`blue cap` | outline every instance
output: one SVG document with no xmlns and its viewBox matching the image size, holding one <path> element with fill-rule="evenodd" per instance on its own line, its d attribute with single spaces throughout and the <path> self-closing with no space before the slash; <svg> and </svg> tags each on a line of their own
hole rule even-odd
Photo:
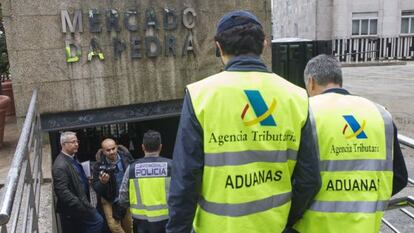
<svg viewBox="0 0 414 233">
<path fill-rule="evenodd" d="M 217 25 L 216 34 L 220 33 L 234 27 L 244 25 L 250 23 L 252 23 L 262 27 L 261 23 L 260 22 L 257 18 L 256 16 L 249 12 L 244 10 L 239 10 L 235 11 L 232 11 L 225 14 L 219 21 Z"/>
</svg>

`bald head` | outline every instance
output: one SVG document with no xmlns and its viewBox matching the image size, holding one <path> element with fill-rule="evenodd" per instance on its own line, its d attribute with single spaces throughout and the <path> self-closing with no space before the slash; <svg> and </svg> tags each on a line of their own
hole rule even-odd
<svg viewBox="0 0 414 233">
<path fill-rule="evenodd" d="M 101 147 L 102 151 L 108 160 L 112 161 L 116 161 L 117 157 L 117 149 L 118 147 L 113 139 L 109 138 L 102 140 Z"/>
</svg>

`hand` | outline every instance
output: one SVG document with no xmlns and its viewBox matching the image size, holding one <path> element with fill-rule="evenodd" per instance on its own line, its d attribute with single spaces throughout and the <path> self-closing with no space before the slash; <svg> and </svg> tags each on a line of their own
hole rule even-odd
<svg viewBox="0 0 414 233">
<path fill-rule="evenodd" d="M 99 177 L 100 182 L 103 184 L 107 184 L 109 180 L 110 177 L 111 176 L 103 171 L 101 171 Z"/>
<path fill-rule="evenodd" d="M 127 208 L 122 207 L 119 203 L 120 202 L 116 202 L 112 204 L 112 208 L 113 218 L 118 221 L 123 219 L 126 213 L 127 209 Z"/>
</svg>

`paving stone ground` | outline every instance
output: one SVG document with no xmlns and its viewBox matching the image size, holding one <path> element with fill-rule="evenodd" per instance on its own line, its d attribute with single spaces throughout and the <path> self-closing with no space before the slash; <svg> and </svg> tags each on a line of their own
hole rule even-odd
<svg viewBox="0 0 414 233">
<path fill-rule="evenodd" d="M 414 138 L 414 62 L 407 62 L 407 65 L 385 66 L 363 67 L 349 67 L 343 68 L 344 83 L 344 87 L 354 94 L 368 98 L 386 107 L 391 113 L 398 128 L 398 133 Z M 398 209 L 390 211 L 386 211 L 385 218 L 392 224 L 402 233 L 409 233 L 414 232 L 414 219 L 409 217 Z M 402 151 L 404 155 L 408 171 L 410 177 L 414 179 L 414 149 L 402 145 Z M 414 185 L 409 185 L 394 197 L 401 197 L 410 195 L 414 197 Z M 393 232 L 383 225 L 380 232 Z M 414 214 L 414 208 L 408 207 L 407 209 Z"/>
</svg>

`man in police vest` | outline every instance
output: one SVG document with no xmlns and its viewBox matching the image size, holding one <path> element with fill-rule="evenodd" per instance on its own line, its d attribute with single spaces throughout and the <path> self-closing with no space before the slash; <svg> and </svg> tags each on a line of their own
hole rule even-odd
<svg viewBox="0 0 414 233">
<path fill-rule="evenodd" d="M 301 220 L 295 224 L 294 228 L 300 232 L 379 232 L 381 221 L 388 199 L 406 186 L 408 177 L 406 168 L 397 137 L 397 131 L 390 114 L 385 108 L 362 97 L 352 95 L 346 90 L 342 88 L 342 76 L 340 64 L 335 58 L 325 55 L 319 55 L 308 62 L 304 72 L 305 83 L 310 96 L 315 96 L 310 98 L 311 120 L 313 124 L 320 163 L 322 186 L 314 201 Z"/>
<path fill-rule="evenodd" d="M 320 188 L 320 178 L 315 146 L 312 137 L 312 129 L 308 119 L 308 101 L 306 91 L 268 71 L 260 57 L 266 44 L 263 28 L 256 16 L 246 11 L 232 11 L 222 17 L 217 26 L 215 41 L 222 61 L 225 66 L 224 71 L 187 86 L 173 157 L 173 169 L 169 199 L 170 220 L 167 225 L 167 233 L 189 233 L 193 228 L 196 233 L 213 232 L 225 233 L 230 232 L 269 233 L 282 232 L 287 224 L 292 225 L 301 215 Z"/>
<path fill-rule="evenodd" d="M 164 233 L 166 224 L 168 219 L 167 197 L 170 184 L 171 168 L 171 160 L 159 156 L 162 146 L 160 133 L 156 131 L 150 130 L 144 134 L 143 139 L 142 148 L 146 157 L 134 161 L 128 168 L 124 176 L 120 191 L 120 203 L 125 206 L 129 206 L 137 233 Z"/>
</svg>

